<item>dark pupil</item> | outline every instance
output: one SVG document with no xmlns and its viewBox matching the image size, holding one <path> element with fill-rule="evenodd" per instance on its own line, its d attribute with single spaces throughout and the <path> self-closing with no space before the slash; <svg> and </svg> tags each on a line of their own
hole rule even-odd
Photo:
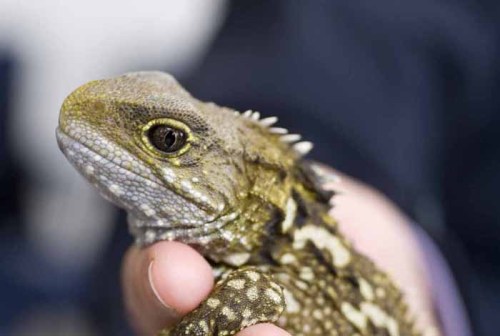
<svg viewBox="0 0 500 336">
<path fill-rule="evenodd" d="M 186 137 L 185 133 L 180 130 L 163 125 L 159 125 L 151 128 L 149 132 L 149 137 L 152 144 L 159 150 L 166 153 L 172 153 L 177 151 L 183 147 L 186 141 Z"/>
</svg>

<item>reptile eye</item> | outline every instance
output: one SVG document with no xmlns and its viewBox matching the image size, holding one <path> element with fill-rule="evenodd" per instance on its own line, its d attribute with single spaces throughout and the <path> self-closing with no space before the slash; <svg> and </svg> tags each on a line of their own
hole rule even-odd
<svg viewBox="0 0 500 336">
<path fill-rule="evenodd" d="M 139 140 L 144 149 L 150 154 L 160 159 L 172 159 L 184 154 L 191 148 L 191 144 L 196 140 L 187 124 L 180 121 L 169 118 L 159 118 L 151 120 L 139 128 L 138 131 Z"/>
<path fill-rule="evenodd" d="M 171 154 L 176 152 L 183 148 L 186 143 L 187 139 L 186 133 L 181 130 L 165 125 L 155 125 L 149 129 L 148 137 L 152 145 L 158 150 L 165 153 Z"/>
</svg>

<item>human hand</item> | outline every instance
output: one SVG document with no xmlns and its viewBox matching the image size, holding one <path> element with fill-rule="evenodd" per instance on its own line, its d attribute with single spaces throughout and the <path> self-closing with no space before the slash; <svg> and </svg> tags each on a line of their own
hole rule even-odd
<svg viewBox="0 0 500 336">
<path fill-rule="evenodd" d="M 380 267 L 388 272 L 402 289 L 406 296 L 417 323 L 421 330 L 435 325 L 429 289 L 422 257 L 417 243 L 408 224 L 410 221 L 384 197 L 372 189 L 343 175 L 342 182 L 326 186 L 341 191 L 333 200 L 334 208 L 331 213 L 339 222 L 341 229 L 360 251 L 372 258 Z M 132 246 L 125 256 L 123 266 L 123 284 L 125 303 L 134 329 L 141 335 L 153 335 L 161 329 L 174 324 L 184 315 L 194 309 L 208 296 L 214 284 L 211 268 L 205 259 L 189 246 L 176 242 L 159 242 L 144 249 Z M 237 336 L 285 336 L 290 334 L 271 324 L 260 324 L 242 330 Z"/>
<path fill-rule="evenodd" d="M 176 242 L 159 242 L 144 249 L 134 246 L 130 248 L 125 257 L 123 268 L 123 283 L 126 307 L 130 317 L 133 328 L 141 335 L 153 335 L 163 328 L 175 324 L 179 318 L 195 308 L 208 296 L 214 284 L 211 268 L 205 259 L 192 248 L 184 244 Z M 263 324 L 257 326 L 253 326 L 239 333 L 238 336 L 259 336 L 263 335 L 276 336 L 290 335 L 272 324 Z"/>
</svg>

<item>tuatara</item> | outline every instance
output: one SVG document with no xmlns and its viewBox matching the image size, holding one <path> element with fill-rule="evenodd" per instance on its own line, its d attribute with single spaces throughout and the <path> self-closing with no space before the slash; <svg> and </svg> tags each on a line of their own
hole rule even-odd
<svg viewBox="0 0 500 336">
<path fill-rule="evenodd" d="M 419 335 L 410 316 L 403 295 L 387 275 L 365 256 L 356 251 L 340 232 L 335 220 L 327 214 L 332 193 L 322 188 L 323 176 L 314 164 L 303 158 L 313 145 L 300 140 L 300 136 L 272 125 L 278 120 L 274 117 L 262 118 L 257 111 L 240 112 L 192 97 L 171 75 L 159 72 L 137 72 L 110 79 L 92 81 L 75 90 L 63 103 L 57 133 L 59 146 L 73 166 L 107 198 L 127 211 L 130 230 L 139 245 L 148 245 L 160 240 L 176 240 L 192 245 L 204 255 L 213 267 L 217 283 L 209 297 L 171 329 L 162 331 L 163 335 L 233 335 L 243 328 L 261 322 L 273 322 L 295 335 Z"/>
</svg>

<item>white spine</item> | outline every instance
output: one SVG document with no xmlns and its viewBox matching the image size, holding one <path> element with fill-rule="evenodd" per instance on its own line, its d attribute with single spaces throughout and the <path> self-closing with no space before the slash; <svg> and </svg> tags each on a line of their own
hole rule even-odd
<svg viewBox="0 0 500 336">
<path fill-rule="evenodd" d="M 287 134 L 288 132 L 288 130 L 284 128 L 278 127 L 273 127 L 269 129 L 269 132 L 276 134 Z"/>
<path fill-rule="evenodd" d="M 264 118 L 259 121 L 262 126 L 268 127 L 274 124 L 278 121 L 278 118 L 274 116 L 270 117 Z"/>
<path fill-rule="evenodd" d="M 286 143 L 293 143 L 299 141 L 301 138 L 302 137 L 298 134 L 287 134 L 280 137 L 280 140 Z"/>
<path fill-rule="evenodd" d="M 303 142 L 299 142 L 293 145 L 293 147 L 299 154 L 304 155 L 305 155 L 312 150 L 313 146 L 313 145 L 311 142 L 307 141 L 301 141 Z"/>
<path fill-rule="evenodd" d="M 260 118 L 260 113 L 256 111 L 254 112 L 253 113 L 250 118 L 254 120 L 254 121 L 258 121 Z"/>
</svg>

